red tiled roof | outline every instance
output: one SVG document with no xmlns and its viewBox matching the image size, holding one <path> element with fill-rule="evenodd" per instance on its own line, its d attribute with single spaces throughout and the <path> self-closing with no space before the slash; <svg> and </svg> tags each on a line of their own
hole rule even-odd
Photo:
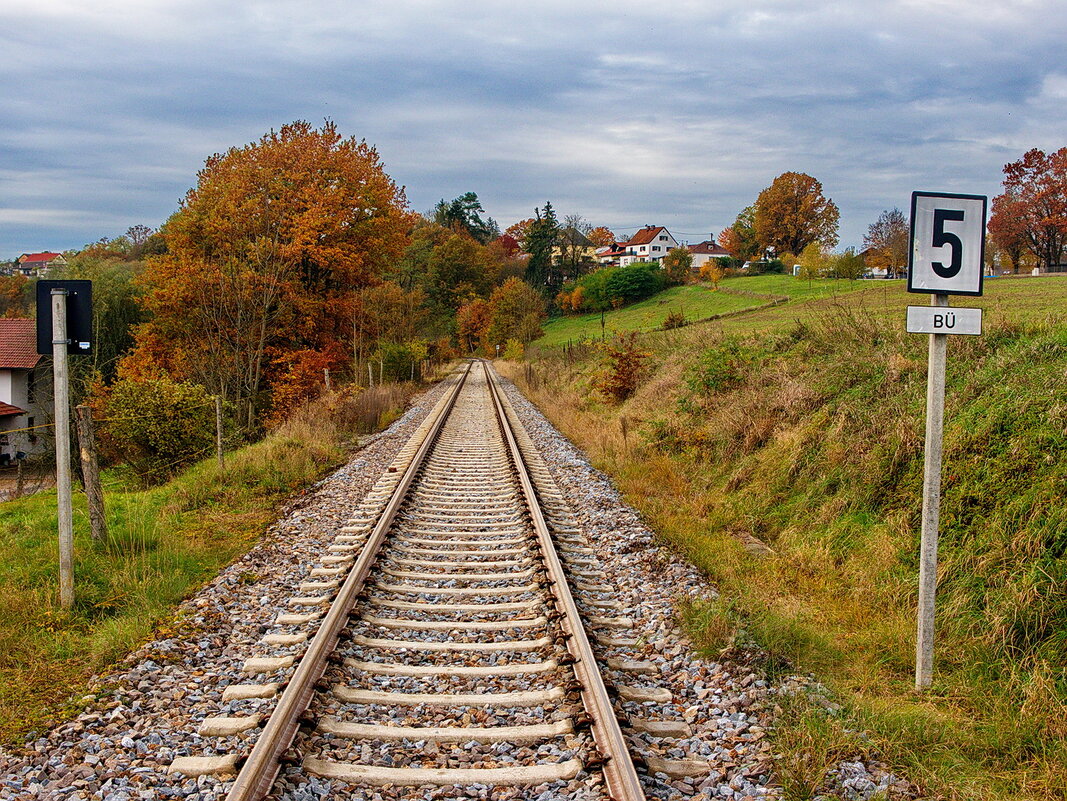
<svg viewBox="0 0 1067 801">
<path fill-rule="evenodd" d="M 12 318 L 8 319 L 0 319 L 0 369 L 31 369 L 36 366 L 41 357 L 36 351 L 36 325 L 34 320 L 21 318 Z"/>
<path fill-rule="evenodd" d="M 724 257 L 732 255 L 726 250 L 713 241 L 708 240 L 694 245 L 688 246 L 689 251 L 694 254 L 704 254 L 719 257 Z"/>
<path fill-rule="evenodd" d="M 666 230 L 661 226 L 646 226 L 638 231 L 627 241 L 621 244 L 625 247 L 636 245 L 641 245 L 650 243 L 660 232 Z"/>
<path fill-rule="evenodd" d="M 18 258 L 19 263 L 30 262 L 48 262 L 60 256 L 60 253 L 48 252 L 39 252 L 41 253 L 24 254 Z"/>
<path fill-rule="evenodd" d="M 25 411 L 17 407 L 0 401 L 0 417 L 19 415 L 25 413 Z"/>
</svg>

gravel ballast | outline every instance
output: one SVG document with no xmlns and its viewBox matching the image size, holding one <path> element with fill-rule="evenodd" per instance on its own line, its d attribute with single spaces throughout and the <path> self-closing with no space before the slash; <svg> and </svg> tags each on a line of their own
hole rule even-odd
<svg viewBox="0 0 1067 801">
<path fill-rule="evenodd" d="M 417 398 L 406 414 L 338 470 L 309 490 L 264 536 L 262 541 L 181 606 L 172 636 L 146 644 L 111 672 L 94 680 L 81 714 L 29 743 L 0 750 L 0 799 L 105 799 L 111 801 L 157 798 L 182 798 L 210 801 L 224 797 L 229 782 L 210 775 L 188 779 L 166 772 L 176 756 L 210 756 L 247 750 L 248 734 L 204 738 L 196 733 L 206 717 L 230 714 L 237 708 L 221 699 L 225 687 L 248 682 L 241 668 L 283 605 L 295 595 L 324 550 L 444 391 L 440 384 Z M 770 787 L 772 749 L 767 737 L 773 694 L 755 668 L 698 658 L 676 622 L 675 603 L 681 597 L 712 598 L 708 582 L 693 566 L 655 542 L 652 534 L 604 476 L 506 380 L 505 391 L 580 525 L 583 539 L 595 554 L 599 585 L 610 585 L 611 592 L 574 593 L 587 614 L 624 615 L 634 622 L 624 633 L 638 644 L 598 647 L 598 656 L 616 666 L 605 670 L 607 684 L 625 685 L 618 702 L 622 720 L 656 721 L 645 730 L 626 729 L 634 752 L 643 755 L 642 780 L 648 797 L 665 801 L 727 799 L 750 801 L 779 793 Z M 838 770 L 848 798 L 867 799 L 886 787 L 885 777 L 871 777 L 859 762 Z M 490 787 L 460 792 L 460 797 L 552 799 L 563 796 L 555 791 L 494 793 Z M 324 798 L 331 790 L 330 781 L 313 779 L 285 798 Z M 455 798 L 449 788 L 435 788 L 405 797 Z M 258 702 L 241 701 L 241 709 L 268 712 L 275 702 L 264 698 Z M 370 800 L 398 797 L 385 788 L 364 794 Z M 669 699 L 644 697 L 658 689 L 669 691 Z M 642 664 L 639 672 L 620 668 L 623 662 Z M 679 766 L 698 764 L 689 776 Z M 393 760 L 395 746 L 381 756 Z M 487 747 L 489 757 L 504 749 Z M 368 681 L 367 688 L 391 683 Z"/>
</svg>

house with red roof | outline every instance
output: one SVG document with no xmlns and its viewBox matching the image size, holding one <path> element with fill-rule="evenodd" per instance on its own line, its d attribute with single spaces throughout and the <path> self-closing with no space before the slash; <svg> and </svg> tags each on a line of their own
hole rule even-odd
<svg viewBox="0 0 1067 801">
<path fill-rule="evenodd" d="M 37 253 L 22 253 L 15 262 L 15 270 L 27 276 L 45 277 L 52 269 L 65 266 L 67 263 L 62 254 L 53 252 L 41 252 Z"/>
<path fill-rule="evenodd" d="M 730 253 L 713 240 L 708 240 L 692 245 L 688 245 L 687 248 L 692 256 L 692 270 L 698 273 L 702 266 L 712 259 L 720 258 L 731 257 Z"/>
<path fill-rule="evenodd" d="M 618 245 L 626 251 L 620 257 L 619 266 L 626 266 L 633 263 L 647 261 L 651 262 L 660 261 L 664 258 L 669 250 L 679 247 L 677 240 L 673 237 L 665 227 L 648 225 L 640 229 L 627 241 Z"/>
<path fill-rule="evenodd" d="M 601 247 L 596 249 L 595 254 L 596 261 L 602 266 L 619 266 L 620 258 L 627 253 L 626 249 L 619 243 L 612 243 L 611 245 Z"/>
<path fill-rule="evenodd" d="M 44 449 L 44 444 L 39 431 L 23 430 L 45 422 L 51 391 L 51 383 L 46 371 L 40 365 L 42 358 L 36 351 L 36 329 L 34 319 L 0 318 L 0 467 L 7 465 L 20 454 L 27 455 Z"/>
</svg>

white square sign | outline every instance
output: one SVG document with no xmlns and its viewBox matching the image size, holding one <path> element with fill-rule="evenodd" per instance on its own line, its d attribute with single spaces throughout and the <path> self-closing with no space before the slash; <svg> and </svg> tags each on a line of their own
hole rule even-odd
<svg viewBox="0 0 1067 801">
<path fill-rule="evenodd" d="M 912 195 L 911 220 L 911 234 L 908 271 L 908 292 L 967 295 L 982 295 L 982 290 L 987 197 L 983 196 L 915 191 Z"/>
</svg>

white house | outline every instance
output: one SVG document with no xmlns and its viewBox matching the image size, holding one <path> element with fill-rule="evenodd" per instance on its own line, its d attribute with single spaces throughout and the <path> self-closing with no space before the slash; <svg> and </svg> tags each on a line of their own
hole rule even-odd
<svg viewBox="0 0 1067 801">
<path fill-rule="evenodd" d="M 709 261 L 716 258 L 731 257 L 730 253 L 712 240 L 708 240 L 694 245 L 688 245 L 687 248 L 692 256 L 692 270 L 697 272 Z"/>
<path fill-rule="evenodd" d="M 669 250 L 679 247 L 677 240 L 663 226 L 646 226 L 638 230 L 630 239 L 619 246 L 626 251 L 619 259 L 620 266 L 626 266 L 635 262 L 654 261 L 661 261 L 666 255 Z"/>
<path fill-rule="evenodd" d="M 42 357 L 36 353 L 36 334 L 35 321 L 30 319 L 0 319 L 0 467 L 8 464 L 19 454 L 29 454 L 45 449 L 39 431 L 22 430 L 45 422 L 47 404 L 42 404 L 39 362 Z"/>
</svg>

